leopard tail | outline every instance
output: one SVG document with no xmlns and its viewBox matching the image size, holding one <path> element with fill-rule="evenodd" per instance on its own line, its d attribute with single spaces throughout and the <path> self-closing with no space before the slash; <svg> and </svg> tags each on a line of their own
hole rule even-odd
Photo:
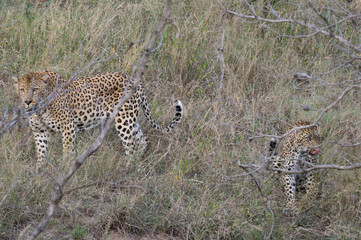
<svg viewBox="0 0 361 240">
<path fill-rule="evenodd" d="M 141 105 L 147 120 L 152 127 L 164 133 L 172 131 L 176 126 L 178 124 L 179 124 L 183 116 L 183 107 L 181 101 L 177 100 L 175 104 L 175 110 L 176 112 L 171 123 L 166 126 L 160 126 L 155 120 L 152 115 L 149 103 L 146 95 L 143 88 L 141 87 L 140 91 L 141 101 Z"/>
</svg>

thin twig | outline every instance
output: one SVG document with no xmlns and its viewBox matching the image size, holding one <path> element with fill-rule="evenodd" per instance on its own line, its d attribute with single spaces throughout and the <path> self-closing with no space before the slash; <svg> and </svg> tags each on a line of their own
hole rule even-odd
<svg viewBox="0 0 361 240">
<path fill-rule="evenodd" d="M 16 22 L 6 24 L 0 25 L 0 28 L 5 27 L 9 27 L 14 25 L 18 22 L 20 21 L 14 21 Z"/>
<path fill-rule="evenodd" d="M 12 192 L 15 187 L 16 187 L 17 183 L 13 184 L 12 186 L 7 192 L 2 199 L 0 203 L 0 207 L 1 207 L 3 203 L 6 199 L 8 195 Z"/>
<path fill-rule="evenodd" d="M 221 61 L 221 70 L 220 85 L 218 89 L 215 94 L 216 97 L 221 90 L 223 86 L 223 83 L 225 71 L 225 67 L 224 52 L 225 34 L 225 13 L 223 13 L 222 16 L 222 30 L 221 47 L 218 49 L 219 53 L 219 57 Z"/>
<path fill-rule="evenodd" d="M 105 184 L 114 185 L 118 187 L 119 188 L 132 188 L 139 189 L 143 190 L 144 188 L 140 186 L 136 185 L 124 185 L 112 182 L 98 181 L 88 184 L 77 187 L 64 192 L 64 193 L 62 194 L 67 195 L 75 191 L 82 189 L 87 188 L 100 184 Z"/>
</svg>

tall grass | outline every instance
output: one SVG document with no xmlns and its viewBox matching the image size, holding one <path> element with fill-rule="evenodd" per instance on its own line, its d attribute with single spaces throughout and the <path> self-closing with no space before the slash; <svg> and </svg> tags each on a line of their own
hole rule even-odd
<svg viewBox="0 0 361 240">
<path fill-rule="evenodd" d="M 160 122 L 167 122 L 171 117 L 174 99 L 181 99 L 185 108 L 185 118 L 172 134 L 161 134 L 153 130 L 141 119 L 141 124 L 152 145 L 143 157 L 125 157 L 116 132 L 112 131 L 99 151 L 94 154 L 73 178 L 66 191 L 82 186 L 92 185 L 73 191 L 63 199 L 55 215 L 41 239 L 110 239 L 123 235 L 136 239 L 142 236 L 170 236 L 182 239 L 261 239 L 271 226 L 271 218 L 255 185 L 236 165 L 237 161 L 258 163 L 267 150 L 268 139 L 247 140 L 251 133 L 243 127 L 259 132 L 272 134 L 283 133 L 286 127 L 283 121 L 292 122 L 300 119 L 314 120 L 319 112 L 303 110 L 298 104 L 306 104 L 315 109 L 323 107 L 340 93 L 340 89 L 333 87 L 316 87 L 295 89 L 294 71 L 316 73 L 332 69 L 337 51 L 323 37 L 315 40 L 278 39 L 275 34 L 264 30 L 261 25 L 244 22 L 235 17 L 227 16 L 225 24 L 226 35 L 224 54 L 226 65 L 226 74 L 222 88 L 218 96 L 213 95 L 220 85 L 221 66 L 218 56 L 221 43 L 221 10 L 216 1 L 175 1 L 173 7 L 174 24 L 169 26 L 161 48 L 152 55 L 142 82 L 145 86 L 154 114 Z M 162 13 L 163 2 L 154 1 L 0 1 L 0 23 L 13 25 L 0 28 L 0 86 L 0 114 L 8 105 L 10 110 L 18 104 L 10 76 L 46 69 L 58 72 L 65 78 L 83 69 L 106 48 L 101 59 L 114 57 L 108 61 L 93 65 L 79 75 L 84 76 L 97 72 L 114 71 L 131 72 Z M 282 215 L 283 195 L 276 177 L 267 171 L 259 173 L 265 192 L 270 195 L 275 216 L 273 239 L 361 239 L 360 203 L 361 184 L 359 171 L 330 171 L 319 172 L 321 195 L 311 201 L 301 200 L 303 212 L 298 218 L 287 218 Z M 53 185 L 49 179 L 35 174 L 36 157 L 34 143 L 27 123 L 23 121 L 2 137 L 0 143 L 0 239 L 24 238 L 42 216 Z M 349 143 L 360 139 L 360 92 L 354 91 L 321 119 L 321 141 L 337 141 Z M 344 157 L 356 162 L 360 160 L 360 148 L 344 148 L 328 143 L 322 147 L 321 163 L 347 164 Z M 51 136 L 48 168 L 54 171 L 65 171 L 70 163 L 61 161 L 62 148 L 59 133 Z M 80 153 L 94 140 L 100 130 L 96 129 L 77 135 L 77 149 Z M 280 13 L 289 12 L 298 6 L 298 0 L 284 4 L 280 1 L 274 5 Z M 303 29 L 280 24 L 279 31 L 294 35 Z M 350 72 L 340 70 L 329 76 L 328 82 L 338 82 L 341 76 L 347 76 Z M 243 5 L 235 1 L 223 1 L 230 9 L 241 10 Z M 352 27 L 349 35 L 358 33 Z"/>
</svg>

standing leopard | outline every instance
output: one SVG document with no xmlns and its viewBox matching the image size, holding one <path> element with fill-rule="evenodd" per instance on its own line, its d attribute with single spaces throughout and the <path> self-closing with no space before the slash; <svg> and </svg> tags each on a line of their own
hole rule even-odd
<svg viewBox="0 0 361 240">
<path fill-rule="evenodd" d="M 40 72 L 34 72 L 24 75 L 20 79 L 13 77 L 15 87 L 20 98 L 24 109 L 30 113 L 35 112 L 29 116 L 29 122 L 35 139 L 37 154 L 37 161 L 36 168 L 38 172 L 45 163 L 48 144 L 48 134 L 50 130 L 62 133 L 62 139 L 64 156 L 71 157 L 75 157 L 75 142 L 76 132 L 80 130 L 87 130 L 99 125 L 113 112 L 115 107 L 123 95 L 130 77 L 126 75 L 115 72 L 111 72 L 87 77 L 80 78 L 70 81 L 61 78 L 56 73 L 45 70 Z M 135 150 L 144 151 L 147 146 L 147 140 L 138 124 L 138 120 L 139 108 L 142 108 L 147 120 L 152 127 L 162 132 L 170 132 L 181 120 L 183 113 L 182 103 L 178 100 L 175 107 L 176 112 L 172 121 L 169 125 L 164 127 L 157 124 L 153 118 L 143 87 L 139 84 L 134 94 L 120 109 L 115 119 L 115 126 L 125 150 L 126 155 L 132 154 Z M 131 89 L 133 83 L 133 79 L 129 84 L 127 92 Z"/>
<path fill-rule="evenodd" d="M 276 150 L 277 143 L 275 139 L 271 139 L 269 146 L 269 152 L 273 168 L 278 168 L 293 171 L 299 171 L 310 167 L 318 161 L 319 148 L 315 148 L 318 144 L 318 126 L 316 125 L 311 127 L 295 130 L 286 137 L 283 145 L 281 154 L 277 155 L 275 150 Z M 315 186 L 314 177 L 314 172 L 310 171 L 305 173 L 297 174 L 291 174 L 281 173 L 281 181 L 287 198 L 286 201 L 286 206 L 283 210 L 284 215 L 290 215 L 294 214 L 297 215 L 298 211 L 296 204 L 296 192 L 303 188 L 306 190 L 306 193 L 310 193 Z M 292 125 L 294 126 L 287 128 L 287 133 L 295 127 L 300 127 L 310 125 L 312 122 L 304 121 L 298 121 Z"/>
</svg>

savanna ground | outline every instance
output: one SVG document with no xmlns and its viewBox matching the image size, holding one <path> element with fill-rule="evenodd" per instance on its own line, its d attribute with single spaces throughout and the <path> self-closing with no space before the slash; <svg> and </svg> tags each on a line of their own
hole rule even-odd
<svg viewBox="0 0 361 240">
<path fill-rule="evenodd" d="M 125 157 L 115 129 L 111 130 L 101 148 L 93 154 L 75 175 L 65 190 L 75 190 L 64 196 L 41 239 L 144 239 L 148 237 L 184 239 L 262 239 L 272 230 L 271 239 L 361 239 L 361 182 L 360 170 L 341 171 L 335 170 L 321 170 L 318 177 L 322 180 L 317 197 L 310 200 L 300 197 L 302 212 L 297 218 L 283 216 L 284 196 L 275 173 L 263 169 L 254 173 L 262 182 L 263 192 L 269 197 L 274 215 L 274 221 L 264 199 L 250 176 L 237 166 L 237 162 L 261 164 L 267 154 L 268 137 L 248 139 L 258 133 L 282 135 L 288 124 L 301 119 L 313 121 L 319 116 L 321 110 L 337 98 L 345 88 L 338 83 L 355 77 L 360 69 L 350 67 L 336 68 L 346 55 L 329 37 L 316 35 L 308 38 L 279 38 L 275 32 L 265 29 L 263 23 L 252 23 L 230 14 L 222 15 L 223 11 L 217 1 L 198 0 L 194 1 L 174 1 L 172 8 L 173 23 L 165 32 L 162 46 L 150 57 L 142 83 L 145 87 L 154 115 L 159 122 L 165 124 L 172 118 L 174 99 L 180 99 L 184 104 L 185 114 L 181 124 L 170 134 L 162 134 L 150 128 L 141 113 L 141 124 L 152 145 L 143 157 Z M 47 69 L 57 72 L 64 77 L 71 77 L 77 70 L 83 77 L 97 72 L 118 71 L 130 74 L 162 15 L 164 1 L 15 1 L 0 2 L 0 112 L 2 117 L 6 108 L 11 113 L 19 104 L 10 76 Z M 35 146 L 27 121 L 21 121 L 0 138 L 0 239 L 24 239 L 44 214 L 54 184 L 51 179 L 35 174 Z M 351 145 L 360 141 L 361 135 L 360 89 L 353 89 L 320 119 L 321 150 L 319 163 L 345 165 L 360 162 L 361 146 L 344 147 L 333 142 Z M 64 173 L 71 163 L 61 161 L 62 148 L 59 133 L 51 136 L 48 166 Z M 308 9 L 303 1 L 274 1 L 274 8 L 281 14 L 292 16 Z M 81 152 L 99 135 L 100 129 L 77 134 L 77 152 Z M 343 35 L 360 44 L 360 24 L 345 22 Z M 272 25 L 279 32 L 290 36 L 307 33 L 305 28 L 290 24 Z M 299 83 L 293 76 L 296 71 L 315 75 L 331 84 L 320 84 L 321 81 Z M 223 0 L 222 5 L 233 11 L 244 11 L 245 7 L 241 2 Z M 92 60 L 101 55 L 100 59 L 112 59 L 86 67 Z M 343 7 L 355 11 L 350 1 L 339 1 Z M 219 51 L 222 47 L 223 20 L 224 24 L 224 51 Z M 319 1 L 317 7 L 322 7 L 327 1 Z M 303 104 L 313 110 L 304 111 Z M 220 57 L 223 52 L 224 68 Z"/>
</svg>

